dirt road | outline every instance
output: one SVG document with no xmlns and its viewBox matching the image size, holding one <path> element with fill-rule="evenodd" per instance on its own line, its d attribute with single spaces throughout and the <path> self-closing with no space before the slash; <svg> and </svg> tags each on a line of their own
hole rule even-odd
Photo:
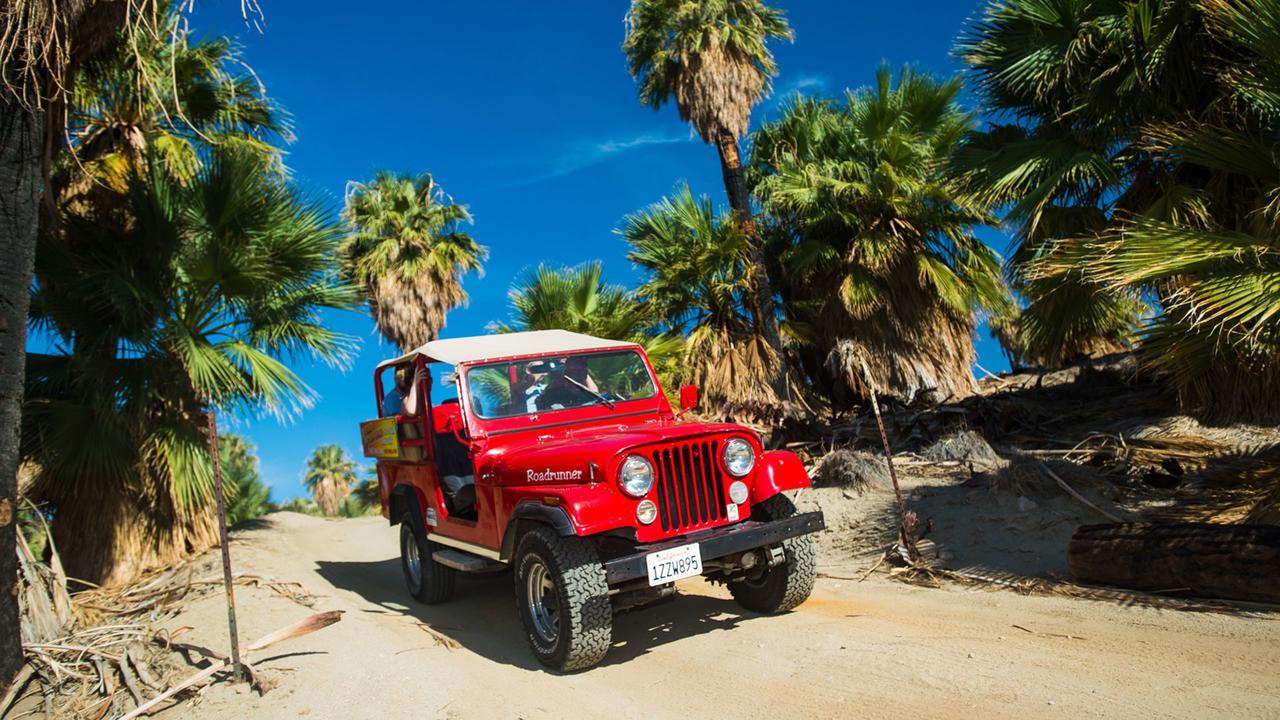
<svg viewBox="0 0 1280 720">
<path fill-rule="evenodd" d="M 564 677 L 538 667 L 527 651 L 514 613 L 509 574 L 460 580 L 455 601 L 431 608 L 411 602 L 402 586 L 394 532 L 381 518 L 331 521 L 281 512 L 237 533 L 232 547 L 237 569 L 297 581 L 320 597 L 316 610 L 345 610 L 341 623 L 283 646 L 272 660 L 260 664 L 280 685 L 264 698 L 220 683 L 192 706 L 175 708 L 160 716 L 215 718 L 482 718 L 1091 717 L 1135 718 L 1280 717 L 1280 623 L 1273 618 L 1180 612 L 1054 597 L 1026 597 L 1009 592 L 918 588 L 875 577 L 864 582 L 821 579 L 812 599 L 792 614 L 769 618 L 742 611 L 723 590 L 696 579 L 682 582 L 676 601 L 615 618 L 614 646 L 601 667 Z M 309 610 L 266 590 L 242 587 L 238 593 L 242 633 L 250 639 L 306 615 Z M 225 648 L 225 610 L 217 596 L 199 601 L 173 624 L 195 626 L 190 638 Z M 419 627 L 423 622 L 458 644 L 451 650 Z"/>
</svg>

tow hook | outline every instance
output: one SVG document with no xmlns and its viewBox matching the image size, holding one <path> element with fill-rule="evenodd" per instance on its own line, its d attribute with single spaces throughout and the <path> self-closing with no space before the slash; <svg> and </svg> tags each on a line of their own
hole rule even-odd
<svg viewBox="0 0 1280 720">
<path fill-rule="evenodd" d="M 782 565 L 785 561 L 785 552 L 782 544 L 778 544 L 769 547 L 767 561 L 769 568 L 774 568 Z"/>
</svg>

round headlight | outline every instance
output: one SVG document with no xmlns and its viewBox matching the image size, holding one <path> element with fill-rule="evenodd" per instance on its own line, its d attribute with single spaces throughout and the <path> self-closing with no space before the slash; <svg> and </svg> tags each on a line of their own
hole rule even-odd
<svg viewBox="0 0 1280 720">
<path fill-rule="evenodd" d="M 741 481 L 734 481 L 729 488 L 729 496 L 731 501 L 736 504 L 741 504 L 747 502 L 749 491 L 747 485 Z"/>
<path fill-rule="evenodd" d="M 725 444 L 723 452 L 723 461 L 728 472 L 735 477 L 743 477 L 752 470 L 755 460 L 754 451 L 748 442 L 739 438 L 732 438 Z"/>
<path fill-rule="evenodd" d="M 652 487 L 654 480 L 654 473 L 653 468 L 649 461 L 638 455 L 630 455 L 624 461 L 619 471 L 619 483 L 622 490 L 627 494 L 633 497 L 640 498 L 647 494 Z"/>
<path fill-rule="evenodd" d="M 647 525 L 653 523 L 657 516 L 657 505 L 652 501 L 647 499 L 642 501 L 637 505 L 636 512 L 637 520 L 642 524 Z"/>
</svg>

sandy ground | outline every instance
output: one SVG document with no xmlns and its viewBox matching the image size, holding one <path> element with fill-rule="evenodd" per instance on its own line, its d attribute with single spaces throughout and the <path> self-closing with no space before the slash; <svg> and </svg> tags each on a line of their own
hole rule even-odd
<svg viewBox="0 0 1280 720">
<path fill-rule="evenodd" d="M 431 718 L 904 717 L 1064 717 L 1245 718 L 1280 717 L 1280 618 L 1172 611 L 1114 603 L 961 588 L 925 589 L 874 576 L 864 582 L 821 578 L 811 600 L 786 616 L 766 617 L 742 611 L 723 590 L 696 579 L 682 582 L 677 600 L 615 618 L 614 646 L 601 667 L 567 677 L 544 670 L 528 653 L 515 616 L 509 574 L 461 579 L 455 600 L 431 608 L 413 603 L 402 586 L 395 533 L 381 517 L 334 521 L 280 512 L 236 533 L 232 548 L 237 569 L 297 581 L 319 597 L 315 610 L 343 610 L 341 623 L 277 647 L 258 666 L 280 684 L 264 697 L 223 683 L 159 716 L 219 719 L 417 717 Z M 242 636 L 251 639 L 313 612 L 266 589 L 238 588 Z M 187 638 L 225 648 L 225 609 L 217 595 L 201 599 L 171 624 L 195 626 Z M 858 562 L 824 568 L 828 574 L 858 575 Z M 422 624 L 458 642 L 454 650 L 436 642 Z"/>
</svg>

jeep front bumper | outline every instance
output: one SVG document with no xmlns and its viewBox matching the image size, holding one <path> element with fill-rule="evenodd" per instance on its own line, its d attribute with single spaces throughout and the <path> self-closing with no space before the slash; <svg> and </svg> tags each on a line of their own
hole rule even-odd
<svg viewBox="0 0 1280 720">
<path fill-rule="evenodd" d="M 825 524 L 822 512 L 809 512 L 774 521 L 745 521 L 732 525 L 692 533 L 660 542 L 637 546 L 633 553 L 609 559 L 603 562 L 609 586 L 649 576 L 645 557 L 653 552 L 698 542 L 701 556 L 704 562 L 755 549 L 774 545 L 784 540 L 824 529 Z"/>
</svg>

